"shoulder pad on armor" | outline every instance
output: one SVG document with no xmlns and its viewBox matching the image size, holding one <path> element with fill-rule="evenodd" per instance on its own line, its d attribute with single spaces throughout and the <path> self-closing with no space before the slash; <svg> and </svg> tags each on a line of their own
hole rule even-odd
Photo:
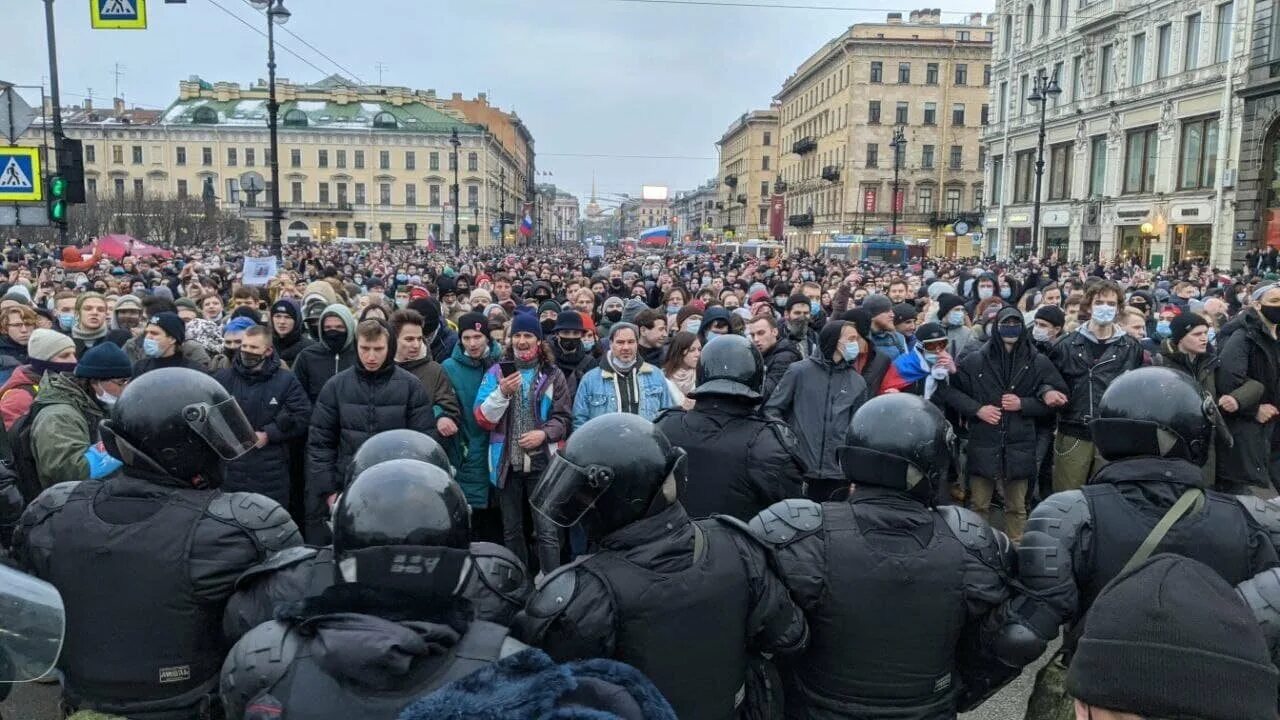
<svg viewBox="0 0 1280 720">
<path fill-rule="evenodd" d="M 483 576 L 484 585 L 504 595 L 518 595 L 523 597 L 528 586 L 528 571 L 516 555 L 504 546 L 487 542 L 472 542 L 469 551 L 478 573 Z"/>
<path fill-rule="evenodd" d="M 1070 490 L 1053 494 L 1037 505 L 1030 515 L 1024 533 L 1024 543 L 1027 533 L 1034 532 L 1044 533 L 1055 538 L 1073 538 L 1078 534 L 1080 529 L 1091 521 L 1091 513 L 1088 502 L 1083 492 L 1079 490 Z"/>
<path fill-rule="evenodd" d="M 253 700 L 276 684 L 286 673 L 297 655 L 299 640 L 288 624 L 278 621 L 269 621 L 256 626 L 241 638 L 234 646 L 224 662 L 221 673 L 221 695 L 230 705 L 231 712 L 242 711 Z"/>
<path fill-rule="evenodd" d="M 23 511 L 20 521 L 25 525 L 30 526 L 41 523 L 50 516 L 63 508 L 72 494 L 80 485 L 82 481 L 69 481 L 56 484 L 42 491 Z"/>
<path fill-rule="evenodd" d="M 684 408 L 674 406 L 660 411 L 654 420 L 654 424 L 658 424 L 668 417 L 674 417 L 688 413 Z"/>
<path fill-rule="evenodd" d="M 251 567 L 238 577 L 234 585 L 237 590 L 246 586 L 256 578 L 288 568 L 310 559 L 317 555 L 317 549 L 312 547 L 297 545 L 273 553 L 264 561 Z"/>
<path fill-rule="evenodd" d="M 568 607 L 577 589 L 577 570 L 576 563 L 560 567 L 544 580 L 543 584 L 535 591 L 528 604 L 528 613 L 533 617 L 544 620 L 556 617 Z"/>
<path fill-rule="evenodd" d="M 941 515 L 956 538 L 969 550 L 985 560 L 998 562 L 1002 567 L 1011 568 L 1013 564 L 1011 544 L 1006 534 L 993 528 L 978 514 L 968 509 L 952 505 L 936 507 L 936 512 Z"/>
<path fill-rule="evenodd" d="M 1237 500 L 1269 536 L 1273 545 L 1280 553 L 1280 504 L 1274 501 L 1266 500 L 1252 496 L 1236 496 Z"/>
<path fill-rule="evenodd" d="M 287 511 L 272 499 L 256 493 L 242 492 L 217 494 L 208 505 L 207 513 L 220 520 L 230 522 L 247 531 L 261 547 L 269 551 L 274 551 L 302 544 L 302 539 L 298 529 Z"/>
<path fill-rule="evenodd" d="M 1263 630 L 1269 642 L 1273 647 L 1280 639 L 1280 568 L 1272 568 L 1240 583 L 1236 588 L 1241 598 L 1250 609 L 1254 617 Z"/>
<path fill-rule="evenodd" d="M 770 545 L 784 545 L 820 529 L 823 522 L 823 514 L 821 505 L 808 499 L 787 499 L 774 504 L 762 511 L 750 521 L 749 526 L 752 533 Z"/>
</svg>

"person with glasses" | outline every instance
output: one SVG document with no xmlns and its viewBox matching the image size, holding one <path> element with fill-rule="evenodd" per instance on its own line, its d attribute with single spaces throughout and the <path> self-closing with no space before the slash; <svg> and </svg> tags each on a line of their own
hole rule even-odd
<svg viewBox="0 0 1280 720">
<path fill-rule="evenodd" d="M 32 332 L 36 328 L 37 317 L 33 309 L 24 305 L 13 305 L 0 312 L 0 385 L 7 381 L 16 368 L 28 361 L 28 342 Z"/>
</svg>

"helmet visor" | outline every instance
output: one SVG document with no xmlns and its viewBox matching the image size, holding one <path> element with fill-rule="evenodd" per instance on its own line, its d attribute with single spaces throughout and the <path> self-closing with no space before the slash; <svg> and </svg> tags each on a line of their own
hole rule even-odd
<svg viewBox="0 0 1280 720">
<path fill-rule="evenodd" d="M 531 495 L 530 502 L 534 510 L 560 527 L 569 527 L 577 523 L 608 489 L 613 481 L 612 471 L 608 468 L 596 465 L 584 467 L 573 464 L 561 455 L 556 455 Z"/>
<path fill-rule="evenodd" d="M 54 667 L 61 650 L 64 636 L 65 614 L 62 600 L 57 590 L 51 584 L 5 566 L 0 566 L 0 682 L 5 683 L 30 681 L 47 675 Z"/>
<path fill-rule="evenodd" d="M 184 410 L 184 418 L 189 426 L 221 457 L 226 460 L 232 460 L 239 457 L 255 447 L 257 440 L 256 432 L 233 397 L 216 404 L 197 403 L 186 406 Z"/>
</svg>

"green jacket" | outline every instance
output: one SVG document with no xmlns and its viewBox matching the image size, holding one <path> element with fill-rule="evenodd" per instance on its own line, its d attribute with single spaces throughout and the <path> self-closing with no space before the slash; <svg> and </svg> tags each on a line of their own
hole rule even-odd
<svg viewBox="0 0 1280 720">
<path fill-rule="evenodd" d="M 31 413 L 42 407 L 31 426 L 32 449 L 37 465 L 41 485 L 46 488 L 61 482 L 90 480 L 90 467 L 84 456 L 88 448 L 99 441 L 99 423 L 105 415 L 97 400 L 89 396 L 69 374 L 47 374 L 48 381 L 42 385 L 32 406 Z"/>
<path fill-rule="evenodd" d="M 482 381 L 487 370 L 501 356 L 501 347 L 496 343 L 491 343 L 489 356 L 483 363 L 466 356 L 460 341 L 455 346 L 450 357 L 443 363 L 444 370 L 452 384 L 461 408 L 459 426 L 459 434 L 450 445 L 451 459 L 456 471 L 455 479 L 462 488 L 472 509 L 483 509 L 488 507 L 490 485 L 488 461 L 489 432 L 480 427 L 472 410 Z"/>
</svg>

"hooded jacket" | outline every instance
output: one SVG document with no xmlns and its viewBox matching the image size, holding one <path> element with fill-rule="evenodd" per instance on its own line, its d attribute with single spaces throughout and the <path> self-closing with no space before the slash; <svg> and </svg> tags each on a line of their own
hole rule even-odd
<svg viewBox="0 0 1280 720">
<path fill-rule="evenodd" d="M 285 363 L 292 367 L 295 360 L 302 351 L 317 343 L 313 339 L 305 335 L 303 319 L 299 307 L 290 301 L 279 301 L 272 306 L 272 313 L 285 309 L 295 323 L 292 330 L 284 336 L 279 335 L 272 326 L 272 335 L 275 352 Z"/>
<path fill-rule="evenodd" d="M 355 339 L 356 322 L 351 312 L 345 305 L 333 304 L 325 308 L 318 320 L 321 328 L 326 317 L 335 316 L 341 319 L 347 331 L 346 340 L 342 347 L 336 351 L 321 341 L 308 346 L 299 352 L 290 367 L 314 404 L 326 382 L 343 370 L 352 367 L 356 362 Z"/>
<path fill-rule="evenodd" d="M 101 405 L 83 389 L 74 377 L 66 373 L 46 374 L 46 379 L 32 407 L 32 411 L 38 411 L 31 425 L 31 442 L 41 485 L 46 488 L 61 482 L 89 480 L 90 466 L 85 454 L 89 447 L 99 442 L 99 423 L 105 417 Z"/>
<path fill-rule="evenodd" d="M 20 345 L 6 335 L 0 335 L 0 383 L 6 382 L 15 369 L 28 362 L 28 351 L 26 345 Z"/>
<path fill-rule="evenodd" d="M 1271 470 L 1271 447 L 1275 423 L 1260 424 L 1255 420 L 1258 406 L 1267 403 L 1280 406 L 1280 342 L 1270 336 L 1256 309 L 1248 308 L 1224 327 L 1225 340 L 1219 340 L 1221 349 L 1216 380 L 1216 391 L 1233 396 L 1239 405 L 1238 412 L 1225 414 L 1226 425 L 1234 439 L 1234 447 L 1219 454 L 1216 479 L 1219 487 L 1231 492 L 1248 492 L 1249 487 L 1273 488 L 1278 479 Z"/>
<path fill-rule="evenodd" d="M 765 370 L 765 376 L 761 392 L 762 397 L 767 400 L 779 383 L 790 365 L 802 359 L 802 353 L 792 341 L 785 337 L 781 337 L 767 352 L 762 354 Z"/>
<path fill-rule="evenodd" d="M 469 410 L 461 415 L 459 423 L 460 430 L 450 448 L 450 460 L 456 471 L 455 479 L 466 494 L 468 503 L 474 509 L 484 509 L 489 507 L 490 488 L 488 462 L 489 432 L 479 424 L 470 409 L 475 406 L 477 394 L 487 371 L 500 358 L 502 350 L 498 343 L 491 342 L 487 356 L 478 360 L 467 356 L 461 343 L 455 346 L 451 357 L 443 363 L 443 368 L 455 392 L 460 406 Z"/>
<path fill-rule="evenodd" d="M 255 431 L 267 433 L 267 444 L 227 463 L 223 490 L 229 492 L 244 491 L 264 494 L 283 506 L 288 506 L 290 488 L 289 441 L 302 438 L 306 433 L 312 407 L 301 385 L 290 371 L 282 367 L 282 360 L 274 353 L 255 369 L 245 368 L 237 354 L 230 367 L 215 371 L 213 376 L 236 400 Z"/>
<path fill-rule="evenodd" d="M 386 358 L 378 369 L 369 371 L 359 362 L 338 373 L 324 385 L 315 403 L 307 443 L 307 470 L 306 485 L 309 538 L 312 542 L 328 535 L 323 523 L 327 510 L 326 497 L 342 490 L 346 471 L 351 459 L 362 443 L 373 435 L 383 431 L 404 428 L 424 433 L 438 440 L 431 399 L 418 377 L 394 364 L 395 338 L 390 336 Z"/>
<path fill-rule="evenodd" d="M 24 365 L 15 369 L 8 379 L 0 389 L 0 419 L 3 423 L 4 430 L 8 431 L 19 418 L 28 412 L 38 391 L 41 378 L 30 365 Z"/>
</svg>

